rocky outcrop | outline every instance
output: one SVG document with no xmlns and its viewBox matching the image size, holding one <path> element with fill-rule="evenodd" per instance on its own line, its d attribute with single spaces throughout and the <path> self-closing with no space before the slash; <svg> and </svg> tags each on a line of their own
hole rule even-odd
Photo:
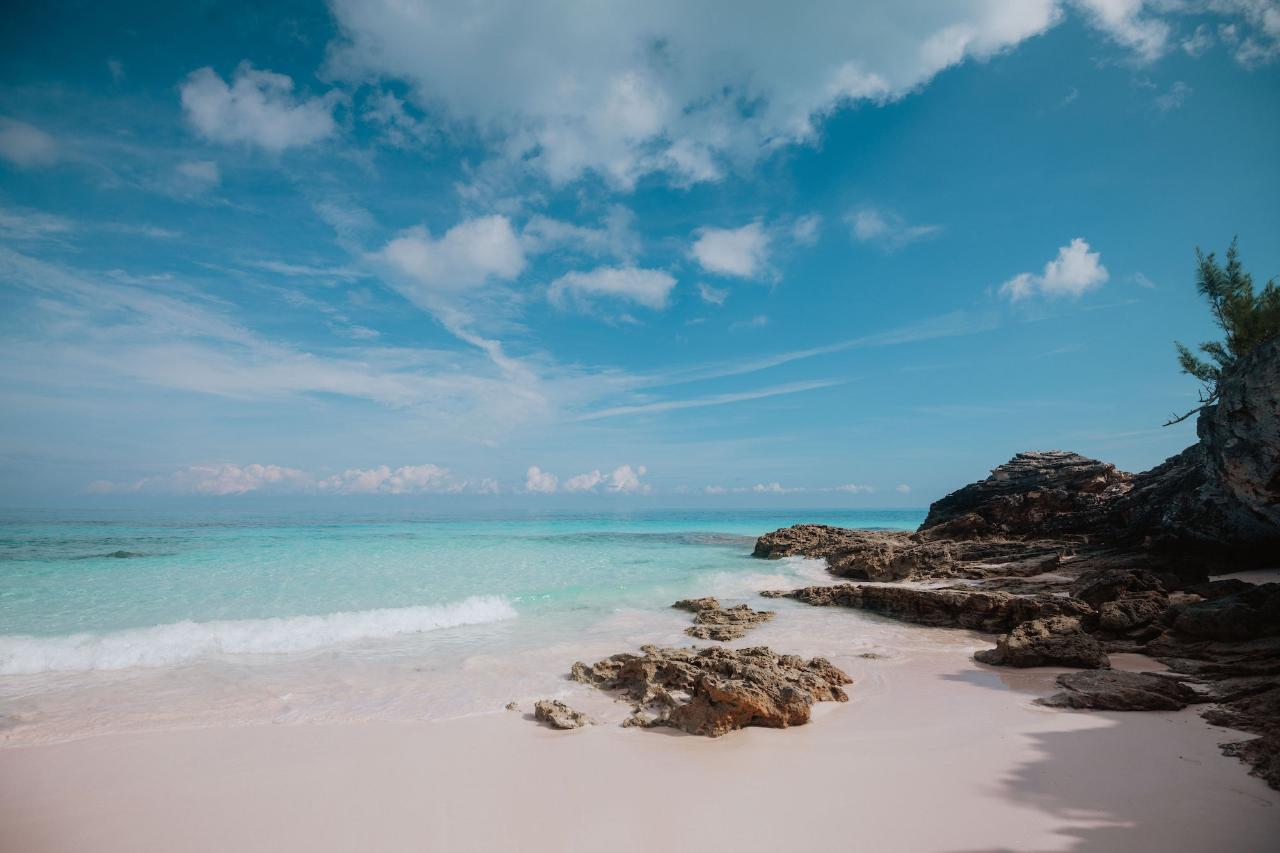
<svg viewBox="0 0 1280 853">
<path fill-rule="evenodd" d="M 570 676 L 579 682 L 619 693 L 633 704 L 633 713 L 627 724 L 646 727 L 669 726 L 694 734 L 714 737 L 748 726 L 781 728 L 808 723 L 814 702 L 848 700 L 842 687 L 853 682 L 846 674 L 821 657 L 806 661 L 793 655 L 780 655 L 765 647 L 732 650 L 721 647 L 698 649 L 669 649 L 645 646 L 639 654 L 619 654 L 590 665 L 582 662 L 574 663 Z"/>
<path fill-rule="evenodd" d="M 963 588 L 926 589 L 909 587 L 862 584 L 841 584 L 832 586 L 817 586 L 788 591 L 763 592 L 766 597 L 787 597 L 815 606 L 839 606 L 855 608 L 901 620 L 931 626 L 965 628 L 993 633 L 1008 632 L 1023 622 L 1055 616 L 1068 616 L 1087 621 L 1096 617 L 1095 611 L 1088 604 L 1072 598 L 1052 595 L 1016 595 Z"/>
<path fill-rule="evenodd" d="M 1019 453 L 1008 462 L 994 469 L 989 477 L 950 494 L 933 504 L 921 528 L 922 532 L 955 538 L 998 535 L 1031 535 L 1043 537 L 1056 534 L 1091 533 L 1103 523 L 1114 499 L 1128 490 L 1133 476 L 1106 464 L 1072 452 L 1054 451 Z"/>
<path fill-rule="evenodd" d="M 1251 774 L 1260 777 L 1273 788 L 1280 789 L 1280 731 L 1274 731 L 1268 734 L 1250 740 L 1227 743 L 1221 746 L 1223 754 L 1237 758 L 1249 765 Z"/>
<path fill-rule="evenodd" d="M 1196 701 L 1197 697 L 1194 690 L 1178 680 L 1156 674 L 1101 670 L 1067 673 L 1058 677 L 1057 684 L 1063 691 L 1037 701 L 1051 707 L 1120 711 L 1179 710 Z"/>
<path fill-rule="evenodd" d="M 771 619 L 775 614 L 770 611 L 757 611 L 745 604 L 724 609 L 714 597 L 679 600 L 671 607 L 693 612 L 695 624 L 685 630 L 686 634 L 697 639 L 726 641 L 740 638 L 746 634 L 747 630 Z"/>
<path fill-rule="evenodd" d="M 556 729 L 567 730 L 581 727 L 591 722 L 586 715 L 574 710 L 559 700 L 542 699 L 535 703 L 535 719 Z"/>
<path fill-rule="evenodd" d="M 996 639 L 996 649 L 975 652 L 975 659 L 985 664 L 1011 667 L 1064 666 L 1091 669 L 1109 668 L 1110 662 L 1101 645 L 1094 637 L 1084 631 L 1078 618 L 1060 616 L 1024 622 Z"/>
</svg>

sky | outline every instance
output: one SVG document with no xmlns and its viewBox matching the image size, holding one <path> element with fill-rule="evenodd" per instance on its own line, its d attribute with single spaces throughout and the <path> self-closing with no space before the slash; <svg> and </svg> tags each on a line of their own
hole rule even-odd
<svg viewBox="0 0 1280 853">
<path fill-rule="evenodd" d="M 668 3 L 363 0 L 270 3 L 17 3 L 0 29 L 0 502 L 10 506 L 111 505 L 142 501 L 371 497 L 449 505 L 922 507 L 1026 449 L 1067 449 L 1142 471 L 1195 441 L 1194 424 L 1161 425 L 1196 404 L 1197 382 L 1178 372 L 1172 343 L 1216 336 L 1194 286 L 1195 247 L 1222 252 L 1237 234 L 1244 265 L 1263 281 L 1280 269 L 1280 4 L 1269 0 L 958 0 L 951 2 Z"/>
</svg>

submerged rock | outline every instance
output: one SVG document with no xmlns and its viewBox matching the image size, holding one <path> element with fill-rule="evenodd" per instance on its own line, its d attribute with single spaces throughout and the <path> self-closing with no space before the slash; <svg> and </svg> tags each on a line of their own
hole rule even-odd
<svg viewBox="0 0 1280 853">
<path fill-rule="evenodd" d="M 1092 620 L 1097 614 L 1088 604 L 1072 598 L 1052 595 L 1014 595 L 963 588 L 925 589 L 908 587 L 861 584 L 841 584 L 803 588 L 788 592 L 778 591 L 763 593 L 770 597 L 788 597 L 816 606 L 841 606 L 855 608 L 910 622 L 941 627 L 958 627 L 994 633 L 1007 632 L 1023 622 L 1054 616 L 1072 616 L 1082 620 Z"/>
<path fill-rule="evenodd" d="M 697 639 L 724 641 L 741 638 L 749 628 L 770 620 L 775 614 L 771 611 L 757 611 L 744 604 L 724 609 L 716 598 L 710 597 L 677 601 L 672 607 L 693 612 L 695 624 L 684 632 Z"/>
<path fill-rule="evenodd" d="M 813 703 L 821 701 L 848 701 L 842 686 L 852 682 L 846 674 L 821 657 L 806 661 L 793 655 L 780 655 L 765 647 L 734 650 L 718 647 L 691 649 L 644 646 L 639 654 L 618 654 L 590 665 L 582 662 L 574 663 L 570 676 L 579 682 L 612 691 L 619 691 L 633 704 L 633 713 L 627 724 L 649 727 L 670 726 L 693 734 L 716 737 L 748 725 L 781 728 L 808 723 Z"/>
<path fill-rule="evenodd" d="M 1057 684 L 1063 691 L 1037 701 L 1045 706 L 1083 709 L 1123 711 L 1179 710 L 1196 701 L 1198 696 L 1191 687 L 1173 678 L 1150 673 L 1099 670 L 1063 674 L 1057 678 Z"/>
<path fill-rule="evenodd" d="M 579 728 L 589 723 L 589 719 L 586 715 L 574 710 L 559 700 L 542 699 L 535 702 L 535 719 L 548 724 L 553 728 L 565 730 Z"/>
<path fill-rule="evenodd" d="M 985 664 L 1015 667 L 1053 666 L 1069 666 L 1090 669 L 1109 668 L 1110 662 L 1100 643 L 1082 629 L 1080 621 L 1072 617 L 1059 616 L 1025 622 L 997 638 L 995 649 L 976 652 L 974 658 Z"/>
</svg>

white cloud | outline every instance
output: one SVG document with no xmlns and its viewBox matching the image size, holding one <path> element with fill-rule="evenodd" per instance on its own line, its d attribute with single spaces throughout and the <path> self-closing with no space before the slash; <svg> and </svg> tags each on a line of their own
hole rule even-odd
<svg viewBox="0 0 1280 853">
<path fill-rule="evenodd" d="M 577 475 L 568 479 L 564 484 L 565 491 L 570 492 L 576 492 L 593 491 L 598 485 L 604 481 L 605 477 L 598 469 L 587 473 Z"/>
<path fill-rule="evenodd" d="M 1156 289 L 1156 284 L 1147 276 L 1141 272 L 1135 272 L 1132 277 L 1134 282 L 1144 289 Z"/>
<path fill-rule="evenodd" d="M 1158 108 L 1164 113 L 1181 107 L 1185 101 L 1192 93 L 1192 88 L 1182 81 L 1176 81 L 1168 91 L 1156 97 L 1155 102 Z"/>
<path fill-rule="evenodd" d="M 411 298 L 428 296 L 433 293 L 463 291 L 480 285 L 488 279 L 511 280 L 523 271 L 526 261 L 520 242 L 506 217 L 496 215 L 466 220 L 452 227 L 439 239 L 433 238 L 423 225 L 408 229 L 392 240 L 378 253 L 378 257 L 417 284 L 406 293 Z M 434 301 L 426 297 L 424 307 L 432 307 Z"/>
<path fill-rule="evenodd" d="M 868 485 L 854 484 L 845 484 L 835 487 L 836 491 L 846 492 L 851 494 L 868 493 L 874 492 L 874 488 Z"/>
<path fill-rule="evenodd" d="M 904 494 L 910 493 L 912 490 L 910 486 L 906 484 L 900 484 L 895 487 L 895 491 Z"/>
<path fill-rule="evenodd" d="M 635 217 L 631 210 L 616 204 L 608 212 L 601 227 L 586 227 L 540 215 L 531 217 L 521 232 L 521 239 L 526 251 L 532 254 L 556 251 L 563 251 L 570 254 L 597 257 L 613 257 L 627 262 L 641 253 L 642 243 L 634 228 Z"/>
<path fill-rule="evenodd" d="M 719 275 L 749 278 L 755 278 L 767 268 L 770 237 L 759 221 L 734 229 L 705 227 L 698 230 L 698 236 L 691 248 L 691 255 L 705 271 Z"/>
<path fill-rule="evenodd" d="M 591 420 L 635 414 L 651 413 L 728 404 L 759 399 L 786 394 L 797 393 L 829 387 L 842 383 L 845 380 L 813 380 L 786 384 L 750 391 L 725 393 L 703 397 L 660 401 L 618 406 L 596 410 L 580 416 L 579 420 Z"/>
<path fill-rule="evenodd" d="M 1082 8 L 1093 25 L 1118 43 L 1134 52 L 1139 59 L 1150 61 L 1158 58 L 1165 52 L 1171 29 L 1165 21 L 1147 14 L 1144 8 L 1144 0 L 1075 0 L 1076 4 Z"/>
<path fill-rule="evenodd" d="M 853 237 L 860 242 L 875 244 L 887 250 L 895 250 L 922 239 L 933 236 L 941 231 L 941 227 L 936 225 L 911 225 L 895 212 L 876 208 L 871 206 L 862 206 L 846 214 L 846 221 L 850 226 Z"/>
<path fill-rule="evenodd" d="M 370 97 L 366 103 L 363 117 L 381 130 L 384 141 L 393 147 L 406 149 L 426 144 L 431 140 L 434 134 L 428 123 L 409 114 L 404 101 L 391 92 L 380 91 Z"/>
<path fill-rule="evenodd" d="M 181 86 L 181 101 L 188 121 L 203 137 L 217 142 L 253 144 L 272 152 L 312 144 L 329 136 L 336 130 L 332 112 L 336 94 L 302 100 L 295 97 L 293 80 L 286 75 L 255 69 L 247 61 L 237 68 L 230 86 L 211 67 L 205 67 L 192 72 Z"/>
<path fill-rule="evenodd" d="M 783 494 L 801 492 L 806 490 L 801 487 L 790 488 L 782 486 L 779 482 L 774 481 L 769 483 L 758 483 L 750 487 L 750 491 L 756 493 Z"/>
<path fill-rule="evenodd" d="M 1193 34 L 1182 41 L 1181 46 L 1186 53 L 1193 57 L 1198 57 L 1212 47 L 1215 41 L 1211 28 L 1206 24 L 1199 24 Z"/>
<path fill-rule="evenodd" d="M 820 236 L 822 217 L 817 214 L 810 214 L 801 217 L 794 222 L 791 229 L 792 239 L 797 245 L 808 247 L 816 244 Z"/>
<path fill-rule="evenodd" d="M 721 307 L 727 299 L 730 291 L 726 288 L 716 288 L 710 285 L 700 282 L 697 286 L 698 293 L 703 302 Z"/>
<path fill-rule="evenodd" d="M 0 157 L 19 168 L 32 168 L 48 166 L 57 162 L 58 158 L 57 144 L 49 134 L 27 123 L 0 116 Z"/>
<path fill-rule="evenodd" d="M 1049 297 L 1078 297 L 1088 291 L 1099 287 L 1109 279 L 1109 273 L 1100 261 L 1100 253 L 1091 251 L 1088 243 L 1082 238 L 1075 238 L 1066 246 L 1060 248 L 1057 257 L 1046 263 L 1042 274 L 1022 273 L 1002 283 L 999 293 L 1015 302 L 1037 295 Z"/>
<path fill-rule="evenodd" d="M 456 480 L 448 470 L 432 463 L 391 469 L 387 464 L 368 469 L 348 469 L 342 474 L 327 478 L 319 483 L 320 490 L 349 494 L 367 494 L 382 493 L 395 494 L 456 493 L 466 488 L 466 482 Z"/>
<path fill-rule="evenodd" d="M 72 221 L 62 217 L 26 208 L 0 208 L 0 236 L 8 239 L 25 241 L 55 239 L 74 230 L 76 226 Z"/>
<path fill-rule="evenodd" d="M 704 493 L 712 495 L 722 495 L 727 493 L 729 490 L 722 486 L 709 485 L 709 486 L 704 487 Z"/>
<path fill-rule="evenodd" d="M 748 319 L 732 323 L 730 326 L 730 331 L 737 331 L 747 329 L 763 328 L 769 324 L 769 317 L 766 315 L 756 315 Z"/>
<path fill-rule="evenodd" d="M 648 493 L 650 489 L 648 485 L 642 483 L 640 479 L 646 474 L 646 466 L 638 466 L 634 469 L 629 465 L 622 465 L 609 474 L 605 487 L 610 491 L 622 493 Z"/>
<path fill-rule="evenodd" d="M 181 162 L 175 168 L 175 187 L 180 192 L 190 194 L 200 194 L 218 185 L 221 180 L 220 170 L 216 162 L 207 160 Z"/>
<path fill-rule="evenodd" d="M 565 306 L 568 297 L 583 306 L 588 305 L 592 297 L 609 297 L 632 302 L 658 311 L 666 307 L 668 297 L 677 282 L 672 276 L 660 270 L 651 270 L 632 267 L 600 267 L 588 272 L 570 272 L 552 282 L 548 290 L 548 298 L 554 305 Z"/>
<path fill-rule="evenodd" d="M 570 182 L 589 170 L 626 189 L 646 174 L 667 173 L 678 183 L 714 180 L 735 164 L 750 162 L 783 145 L 814 140 L 820 119 L 845 104 L 861 101 L 881 102 L 905 96 L 946 68 L 970 59 L 985 59 L 1046 30 L 1061 17 L 1056 0 L 911 0 L 866 6 L 831 0 L 811 5 L 803 16 L 779 4 L 759 4 L 748 10 L 729 0 L 694 4 L 605 2 L 548 7 L 516 2 L 493 2 L 480 11 L 456 4 L 394 0 L 330 0 L 342 36 L 330 49 L 330 72 L 353 82 L 379 76 L 409 83 L 413 101 L 451 125 L 475 130 L 512 164 L 530 164 L 556 183 Z"/>
<path fill-rule="evenodd" d="M 554 474 L 542 471 L 538 466 L 531 466 L 527 472 L 525 492 L 549 494 L 557 491 L 558 479 Z"/>
</svg>

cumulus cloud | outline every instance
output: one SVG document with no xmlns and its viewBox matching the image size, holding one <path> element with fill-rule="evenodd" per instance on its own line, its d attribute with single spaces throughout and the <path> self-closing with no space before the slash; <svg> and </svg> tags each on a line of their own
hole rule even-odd
<svg viewBox="0 0 1280 853">
<path fill-rule="evenodd" d="M 624 493 L 647 493 L 650 489 L 648 485 L 641 482 L 640 478 L 647 473 L 645 466 L 638 466 L 634 469 L 629 465 L 622 465 L 609 474 L 605 487 L 610 491 Z"/>
<path fill-rule="evenodd" d="M 319 490 L 348 494 L 372 494 L 376 493 L 399 494 L 454 493 L 463 491 L 468 483 L 456 480 L 448 470 L 432 463 L 391 469 L 387 464 L 368 469 L 354 468 L 322 480 L 319 484 Z"/>
<path fill-rule="evenodd" d="M 1108 280 L 1110 274 L 1100 261 L 1100 253 L 1091 251 L 1089 244 L 1082 238 L 1075 238 L 1066 246 L 1060 248 L 1057 256 L 1046 264 L 1041 275 L 1024 272 L 1004 282 L 999 289 L 1000 294 L 1014 303 L 1038 295 L 1052 298 L 1067 296 L 1074 298 L 1100 286 Z"/>
<path fill-rule="evenodd" d="M 940 225 L 912 225 L 895 212 L 870 206 L 863 206 L 847 213 L 846 220 L 853 236 L 858 242 L 870 243 L 890 251 L 899 249 L 909 244 L 935 235 L 941 231 Z"/>
<path fill-rule="evenodd" d="M 1155 102 L 1160 111 L 1166 112 L 1180 108 L 1192 93 L 1192 88 L 1182 81 L 1176 81 L 1166 92 L 1156 97 Z"/>
<path fill-rule="evenodd" d="M 554 493 L 558 486 L 558 478 L 549 472 L 544 472 L 537 466 L 531 466 L 527 472 L 525 487 L 525 492 L 547 494 Z"/>
<path fill-rule="evenodd" d="M 554 280 L 548 290 L 548 298 L 554 305 L 563 306 L 570 300 L 585 308 L 594 297 L 606 297 L 632 302 L 651 309 L 660 310 L 666 307 L 669 294 L 677 281 L 665 271 L 630 267 L 600 267 L 587 272 L 570 272 Z"/>
<path fill-rule="evenodd" d="M 572 492 L 581 492 L 594 491 L 597 486 L 604 481 L 605 477 L 598 469 L 593 471 L 572 477 L 565 481 L 564 487 L 565 491 Z"/>
<path fill-rule="evenodd" d="M 210 140 L 225 143 L 246 143 L 274 152 L 315 143 L 331 135 L 336 128 L 332 112 L 337 95 L 333 94 L 307 99 L 295 97 L 293 80 L 289 76 L 254 68 L 247 61 L 238 67 L 229 86 L 211 67 L 200 68 L 189 75 L 181 87 L 181 102 L 188 121 L 199 134 Z"/>
<path fill-rule="evenodd" d="M 53 137 L 36 127 L 27 123 L 6 117 L 0 117 L 0 157 L 15 167 L 26 169 L 48 166 L 57 162 L 58 157 L 57 145 Z"/>
<path fill-rule="evenodd" d="M 522 272 L 526 263 L 525 253 L 507 216 L 494 215 L 466 220 L 452 227 L 441 238 L 434 238 L 424 226 L 411 227 L 389 242 L 377 256 L 417 285 L 405 294 L 415 301 L 424 302 L 427 308 L 435 304 L 429 296 L 436 293 L 461 291 L 476 287 L 489 279 L 511 280 Z"/>
<path fill-rule="evenodd" d="M 691 248 L 691 255 L 705 271 L 718 275 L 749 278 L 758 277 L 767 267 L 770 237 L 759 221 L 734 229 L 703 227 L 696 232 L 698 236 Z"/>
<path fill-rule="evenodd" d="M 593 171 L 618 187 L 630 188 L 644 175 L 662 172 L 683 183 L 718 179 L 732 165 L 751 161 L 783 145 L 814 140 L 821 118 L 848 102 L 892 100 L 909 93 L 946 68 L 971 59 L 985 59 L 1047 29 L 1061 17 L 1056 0 L 910 0 L 871 8 L 826 0 L 802 15 L 777 4 L 760 4 L 747 13 L 731 0 L 695 4 L 606 2 L 545 8 L 512 1 L 489 4 L 482 14 L 459 4 L 392 0 L 330 0 L 342 36 L 330 50 L 330 72 L 351 81 L 380 77 L 408 82 L 415 102 L 453 125 L 478 129 L 512 162 L 531 165 L 559 184 Z"/>
</svg>

